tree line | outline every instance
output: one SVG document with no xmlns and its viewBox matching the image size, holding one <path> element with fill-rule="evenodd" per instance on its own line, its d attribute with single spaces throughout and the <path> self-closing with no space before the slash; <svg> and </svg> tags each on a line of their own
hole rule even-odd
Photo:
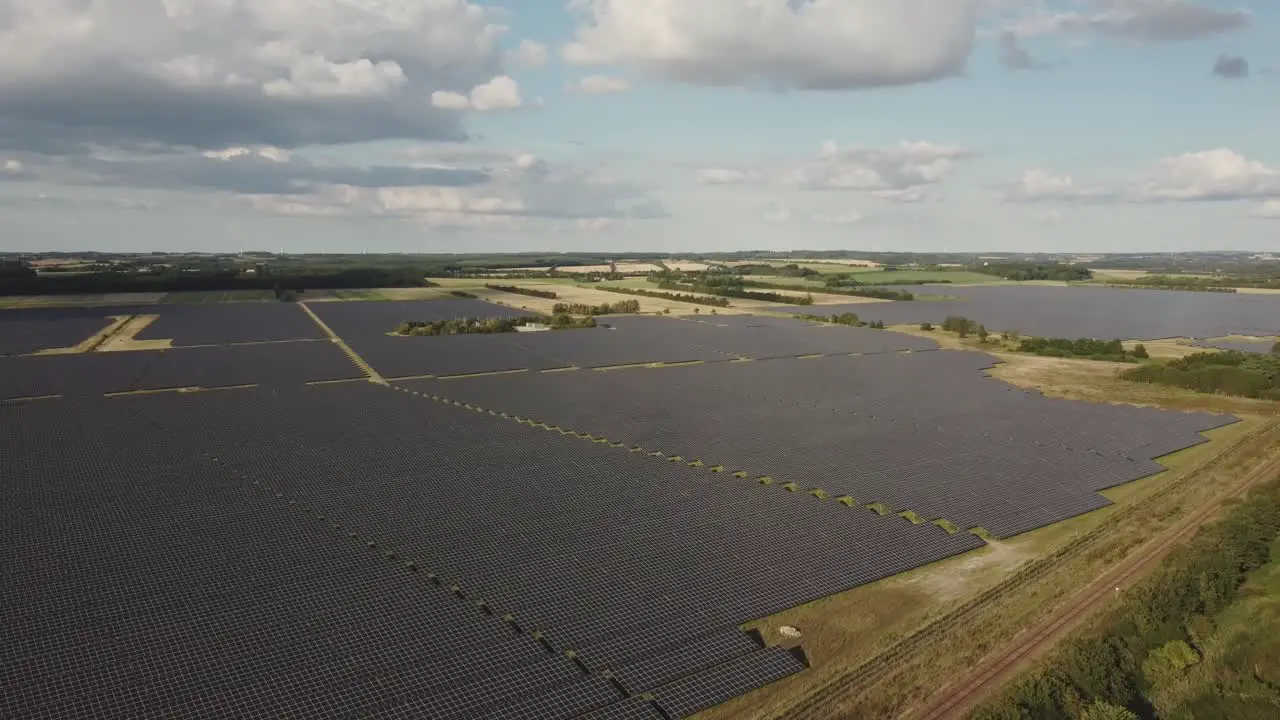
<svg viewBox="0 0 1280 720">
<path fill-rule="evenodd" d="M 1274 650 L 1259 662 L 1212 674 L 1208 684 L 1189 689 L 1185 683 L 1189 673 L 1204 661 L 1219 615 L 1239 597 L 1240 588 L 1250 573 L 1275 560 L 1270 551 L 1280 533 L 1280 480 L 1273 480 L 1254 489 L 1245 502 L 1227 506 L 1223 519 L 1200 530 L 1189 543 L 1175 550 L 1152 575 L 1125 591 L 1123 599 L 1096 624 L 1067 638 L 1043 665 L 1023 675 L 970 715 L 971 720 L 1011 720 L 1030 718 L 1049 720 L 1112 720 L 1147 718 L 1196 718 L 1200 720 L 1246 720 L 1278 717 L 1280 709 L 1280 681 L 1276 673 Z M 1168 692 L 1186 688 L 1194 692 Z"/>
<path fill-rule="evenodd" d="M 596 305 L 581 303 L 558 303 L 553 306 L 553 313 L 557 315 L 562 314 L 568 314 L 592 316 L 614 314 L 632 314 L 640 312 L 640 303 L 636 300 L 624 300 L 613 303 L 605 303 Z"/>
<path fill-rule="evenodd" d="M 1086 281 L 1092 279 L 1093 273 L 1087 267 L 1080 265 L 1021 263 L 995 263 L 993 264 L 975 264 L 967 268 L 969 271 L 1000 277 L 1007 280 L 1020 281 L 1046 280 L 1057 281 Z"/>
<path fill-rule="evenodd" d="M 1233 351 L 1196 353 L 1161 364 L 1151 364 L 1125 371 L 1120 376 L 1128 380 L 1182 388 L 1204 393 L 1232 395 L 1280 401 L 1280 342 L 1270 354 Z"/>
<path fill-rule="evenodd" d="M 518 328 L 536 324 L 545 324 L 554 329 L 589 328 L 598 326 L 594 317 L 576 318 L 563 312 L 552 315 L 494 318 L 461 318 L 427 321 L 403 321 L 393 330 L 394 334 L 404 336 L 435 336 L 473 334 L 490 334 L 516 332 Z"/>
<path fill-rule="evenodd" d="M 559 295 L 553 291 L 543 290 L 507 285 L 485 284 L 485 288 L 504 292 L 545 299 L 558 299 Z"/>
<path fill-rule="evenodd" d="M 1131 352 L 1125 349 L 1121 340 L 1117 339 L 1107 341 L 1089 338 L 1070 339 L 1066 338 L 1028 337 L 1021 340 L 1016 351 L 1050 357 L 1077 358 L 1117 362 L 1136 362 L 1142 359 L 1146 359 L 1150 356 L 1144 345 L 1138 344 Z"/>
<path fill-rule="evenodd" d="M 697 273 L 668 272 L 647 275 L 647 280 L 657 284 L 660 289 L 707 294 L 730 298 L 747 299 L 795 305 L 812 305 L 814 301 L 811 295 L 799 296 L 782 294 L 774 292 L 761 292 L 747 289 L 742 276 L 709 272 Z M 791 289 L 796 289 L 789 286 L 782 286 Z"/>
<path fill-rule="evenodd" d="M 727 298 L 719 297 L 709 297 L 697 295 L 656 291 L 639 288 L 630 288 L 615 286 L 602 286 L 597 289 L 615 293 L 662 299 L 707 306 L 720 307 L 727 307 L 730 303 Z"/>
<path fill-rule="evenodd" d="M 796 316 L 801 319 L 813 322 L 818 322 L 858 327 L 865 327 L 875 329 L 885 329 L 885 325 L 883 321 L 874 321 L 866 322 L 861 320 L 858 315 L 851 313 L 842 313 L 823 316 L 811 314 Z"/>
</svg>

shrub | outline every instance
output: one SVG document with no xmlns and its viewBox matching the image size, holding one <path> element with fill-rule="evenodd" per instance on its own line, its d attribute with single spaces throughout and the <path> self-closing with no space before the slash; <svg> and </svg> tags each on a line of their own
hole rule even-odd
<svg viewBox="0 0 1280 720">
<path fill-rule="evenodd" d="M 933 331 L 934 329 L 933 325 L 929 322 L 922 322 L 920 325 L 920 329 L 923 331 Z"/>
</svg>

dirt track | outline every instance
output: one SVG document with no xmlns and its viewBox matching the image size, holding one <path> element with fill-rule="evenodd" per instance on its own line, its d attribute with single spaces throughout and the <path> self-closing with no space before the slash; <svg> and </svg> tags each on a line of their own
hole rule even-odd
<svg viewBox="0 0 1280 720">
<path fill-rule="evenodd" d="M 1256 468 L 1234 485 L 1197 510 L 1163 535 L 1151 541 L 1134 555 L 1106 572 L 1080 591 L 1052 616 L 1016 636 L 1011 644 L 975 667 L 972 673 L 945 687 L 943 693 L 934 699 L 922 710 L 911 715 L 920 720 L 948 720 L 962 717 L 983 699 L 1017 674 L 1026 664 L 1047 652 L 1059 640 L 1125 588 L 1130 582 L 1152 568 L 1214 516 L 1224 503 L 1245 493 L 1252 485 L 1280 474 L 1280 457 L 1276 457 Z"/>
</svg>

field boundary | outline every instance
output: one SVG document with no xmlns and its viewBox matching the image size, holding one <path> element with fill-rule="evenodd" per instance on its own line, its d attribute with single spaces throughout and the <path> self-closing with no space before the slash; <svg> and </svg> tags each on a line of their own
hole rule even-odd
<svg viewBox="0 0 1280 720">
<path fill-rule="evenodd" d="M 836 716 L 830 706 L 856 688 L 872 685 L 886 678 L 908 658 L 918 652 L 936 649 L 941 636 L 1006 597 L 1028 586 L 1051 572 L 1064 561 L 1081 556 L 1109 535 L 1110 527 L 1142 512 L 1146 504 L 1169 495 L 1216 468 L 1237 451 L 1280 427 L 1280 420 L 1268 420 L 1192 470 L 1175 479 L 1145 498 L 1143 503 L 1133 503 L 1122 508 L 1106 523 L 1077 537 L 1048 555 L 1032 561 L 1002 581 L 983 591 L 951 611 L 908 634 L 896 643 L 833 679 L 825 685 L 770 718 L 807 719 L 818 720 Z"/>
</svg>

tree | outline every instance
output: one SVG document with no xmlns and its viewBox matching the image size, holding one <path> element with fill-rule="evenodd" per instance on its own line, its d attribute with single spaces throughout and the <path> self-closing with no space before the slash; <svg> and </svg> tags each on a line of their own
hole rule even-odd
<svg viewBox="0 0 1280 720">
<path fill-rule="evenodd" d="M 977 330 L 977 335 L 981 343 L 986 343 L 989 337 L 989 333 L 985 327 L 985 325 L 979 324 Z"/>
<path fill-rule="evenodd" d="M 1142 664 L 1142 671 L 1147 680 L 1157 688 L 1165 686 L 1182 676 L 1186 669 L 1200 662 L 1200 655 L 1183 640 L 1173 640 L 1151 651 Z"/>
<path fill-rule="evenodd" d="M 1271 354 L 1280 354 L 1280 341 L 1278 341 L 1271 347 Z"/>
<path fill-rule="evenodd" d="M 921 322 L 920 329 L 924 331 L 933 331 L 933 327 L 931 323 L 927 322 Z"/>
<path fill-rule="evenodd" d="M 1150 356 L 1144 344 L 1137 344 L 1131 353 L 1134 358 L 1143 359 L 1148 359 Z"/>
<path fill-rule="evenodd" d="M 1080 716 L 1080 720 L 1139 720 L 1139 716 L 1126 708 L 1117 706 L 1100 700 L 1096 700 L 1086 707 Z"/>
</svg>

